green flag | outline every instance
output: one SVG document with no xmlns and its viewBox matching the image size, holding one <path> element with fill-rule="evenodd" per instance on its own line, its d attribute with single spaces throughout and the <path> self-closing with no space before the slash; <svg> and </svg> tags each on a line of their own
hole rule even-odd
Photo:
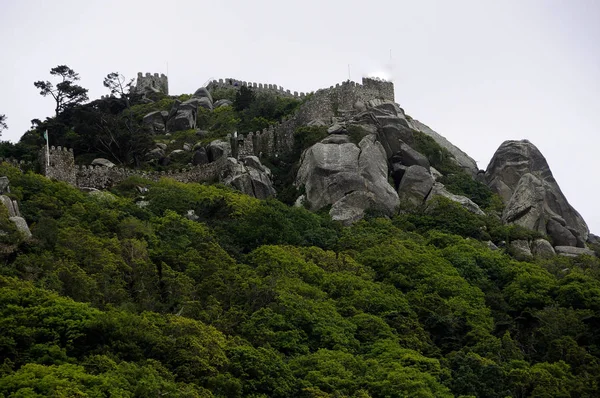
<svg viewBox="0 0 600 398">
<path fill-rule="evenodd" d="M 48 141 L 48 132 L 47 129 L 44 133 L 44 135 L 43 135 L 46 141 Z"/>
</svg>

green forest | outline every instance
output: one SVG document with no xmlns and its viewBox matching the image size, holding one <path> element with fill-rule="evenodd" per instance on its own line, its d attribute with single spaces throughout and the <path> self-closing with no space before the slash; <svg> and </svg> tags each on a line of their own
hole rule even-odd
<svg viewBox="0 0 600 398">
<path fill-rule="evenodd" d="M 2 163 L 0 174 L 10 179 L 10 197 L 16 201 L 34 236 L 26 241 L 10 223 L 5 208 L 0 205 L 0 334 L 0 397 L 303 397 L 307 398 L 480 397 L 600 397 L 600 259 L 592 256 L 515 259 L 507 246 L 492 251 L 487 244 L 538 237 L 535 232 L 501 224 L 494 212 L 502 204 L 484 187 L 456 171 L 445 176 L 447 185 L 489 209 L 487 216 L 474 215 L 455 203 L 440 197 L 434 207 L 403 209 L 389 219 L 374 212 L 348 228 L 333 221 L 325 210 L 315 213 L 289 205 L 294 160 L 271 164 L 280 197 L 260 201 L 220 184 L 184 184 L 165 178 L 156 182 L 133 176 L 108 191 L 85 193 L 72 186 Z M 168 109 L 174 98 L 161 98 L 150 105 L 113 99 L 69 107 L 44 122 L 38 121 L 18 144 L 2 143 L 0 152 L 22 159 L 34 159 L 43 143 L 42 132 L 52 128 L 63 145 L 75 147 L 80 162 L 102 153 L 103 122 L 121 126 L 110 159 L 124 165 L 161 169 L 160 165 L 140 163 L 141 155 L 158 137 L 147 136 L 127 149 L 119 145 L 141 135 L 141 116 L 151 110 Z M 299 101 L 274 99 L 267 103 L 233 93 L 220 93 L 234 104 L 211 113 L 199 111 L 199 123 L 214 139 L 235 128 L 257 129 L 295 110 Z M 298 152 L 320 139 L 323 130 L 305 127 L 297 132 Z M 439 150 L 431 152 L 430 161 L 440 169 L 452 171 Z M 426 153 L 434 144 L 422 137 L 419 149 Z M 197 139 L 192 133 L 180 133 L 181 141 Z"/>
</svg>

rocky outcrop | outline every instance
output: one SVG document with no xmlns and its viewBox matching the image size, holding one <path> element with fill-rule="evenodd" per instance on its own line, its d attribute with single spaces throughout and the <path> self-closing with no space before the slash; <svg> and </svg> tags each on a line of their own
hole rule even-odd
<svg viewBox="0 0 600 398">
<path fill-rule="evenodd" d="M 418 206 L 424 203 L 432 188 L 434 183 L 433 177 L 427 169 L 419 165 L 412 165 L 406 169 L 398 188 L 398 195 L 401 203 L 408 202 L 414 206 Z"/>
<path fill-rule="evenodd" d="M 223 157 L 227 157 L 231 156 L 232 152 L 231 146 L 230 142 L 223 140 L 214 140 L 210 142 L 206 149 L 209 161 L 213 162 Z"/>
<path fill-rule="evenodd" d="M 230 186 L 248 195 L 261 199 L 266 199 L 269 197 L 275 196 L 276 192 L 271 181 L 271 172 L 266 166 L 262 165 L 259 159 L 254 156 L 247 156 L 239 161 L 234 158 L 228 158 L 226 165 L 221 177 L 221 181 L 225 184 Z"/>
<path fill-rule="evenodd" d="M 449 141 L 426 125 L 414 119 L 407 118 L 409 127 L 417 131 L 424 133 L 432 138 L 442 147 L 449 151 L 453 156 L 457 164 L 464 170 L 473 176 L 477 175 L 478 167 L 476 162 L 464 152 L 454 145 Z"/>
<path fill-rule="evenodd" d="M 554 249 L 550 243 L 545 239 L 537 239 L 532 242 L 531 247 L 531 251 L 534 256 L 541 258 L 546 258 L 544 259 L 555 257 L 556 253 Z"/>
<path fill-rule="evenodd" d="M 170 112 L 164 111 L 155 111 L 145 115 L 143 118 L 143 124 L 147 126 L 154 132 L 159 132 L 163 133 L 166 131 L 167 121 Z"/>
<path fill-rule="evenodd" d="M 554 178 L 546 161 L 541 153 L 533 144 L 526 140 L 520 141 L 505 141 L 495 153 L 484 175 L 485 181 L 490 188 L 501 196 L 506 205 L 502 218 L 505 223 L 513 223 L 549 235 L 552 239 L 555 246 L 574 246 L 583 247 L 588 237 L 589 231 L 585 222 L 579 214 L 568 202 Z"/>
<path fill-rule="evenodd" d="M 446 190 L 445 186 L 441 183 L 435 182 L 426 200 L 428 202 L 432 201 L 435 197 L 444 197 L 455 202 L 459 204 L 467 210 L 475 214 L 480 215 L 485 215 L 485 213 L 480 209 L 478 205 L 468 198 L 461 195 L 457 195 L 453 194 Z"/>
<path fill-rule="evenodd" d="M 514 256 L 517 260 L 524 261 L 530 260 L 533 255 L 530 248 L 527 240 L 515 240 L 510 243 L 510 248 Z"/>
<path fill-rule="evenodd" d="M 398 195 L 387 181 L 388 170 L 386 152 L 373 133 L 363 138 L 357 145 L 349 141 L 345 135 L 333 134 L 324 140 L 312 146 L 302 154 L 300 166 L 296 180 L 296 186 L 304 187 L 306 194 L 305 203 L 311 210 L 315 211 L 332 204 L 331 214 L 334 218 L 347 224 L 351 223 L 361 218 L 367 208 L 376 209 L 388 215 L 392 215 L 399 203 Z"/>
<path fill-rule="evenodd" d="M 587 248 L 583 248 L 568 246 L 556 246 L 555 249 L 556 253 L 563 256 L 570 257 L 576 257 L 580 255 L 586 255 L 593 256 L 595 255 L 594 251 L 591 250 Z"/>
</svg>

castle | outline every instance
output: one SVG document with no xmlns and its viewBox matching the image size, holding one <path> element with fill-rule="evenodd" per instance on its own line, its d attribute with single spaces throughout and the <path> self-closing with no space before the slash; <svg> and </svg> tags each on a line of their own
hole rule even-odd
<svg viewBox="0 0 600 398">
<path fill-rule="evenodd" d="M 352 110 L 358 102 L 366 103 L 372 100 L 383 100 L 394 101 L 394 87 L 392 82 L 369 78 L 363 78 L 361 84 L 352 81 L 348 81 L 308 94 L 292 92 L 279 86 L 268 84 L 260 84 L 231 79 L 214 80 L 207 85 L 207 89 L 250 87 L 264 91 L 275 92 L 281 95 L 305 98 L 305 102 L 298 108 L 294 115 L 262 130 L 234 136 L 230 134 L 226 137 L 231 146 L 233 156 L 237 158 L 254 155 L 260 157 L 274 157 L 290 153 L 294 147 L 294 133 L 296 129 L 318 119 L 328 123 L 333 118 Z M 40 163 L 43 174 L 47 177 L 62 181 L 81 188 L 105 189 L 115 185 L 129 177 L 135 175 L 156 181 L 163 177 L 169 177 L 181 182 L 198 182 L 217 181 L 222 171 L 226 158 L 221 158 L 211 163 L 168 172 L 153 172 L 149 173 L 125 168 L 94 166 L 80 166 L 75 164 L 73 151 L 67 148 L 51 147 L 49 151 L 49 161 L 45 149 L 40 152 Z M 157 74 L 144 76 L 138 73 L 137 89 L 152 87 L 168 92 L 167 76 Z"/>
</svg>

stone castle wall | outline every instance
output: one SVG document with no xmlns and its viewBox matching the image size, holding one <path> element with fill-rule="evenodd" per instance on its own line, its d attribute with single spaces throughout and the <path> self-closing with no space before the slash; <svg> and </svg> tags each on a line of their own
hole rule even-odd
<svg viewBox="0 0 600 398">
<path fill-rule="evenodd" d="M 277 156 L 292 152 L 294 144 L 294 133 L 297 128 L 306 125 L 311 121 L 318 119 L 322 120 L 326 123 L 331 123 L 331 118 L 347 111 L 352 110 L 357 102 L 365 103 L 374 99 L 381 99 L 394 101 L 394 88 L 393 83 L 377 79 L 363 78 L 361 84 L 351 81 L 347 81 L 327 89 L 322 89 L 310 95 L 304 104 L 302 104 L 295 114 L 261 131 L 251 132 L 243 136 L 243 142 L 239 143 L 240 153 L 251 153 L 257 156 Z"/>
<path fill-rule="evenodd" d="M 225 169 L 226 158 L 221 158 L 214 162 L 207 164 L 184 169 L 165 172 L 147 172 L 124 168 L 96 166 L 87 166 L 75 165 L 72 149 L 57 147 L 50 147 L 50 165 L 47 164 L 45 148 L 41 151 L 40 160 L 42 168 L 42 172 L 46 177 L 66 182 L 79 188 L 107 189 L 119 183 L 132 176 L 137 176 L 154 181 L 164 177 L 168 177 L 180 182 L 189 183 L 195 183 L 218 181 L 221 172 Z"/>
<path fill-rule="evenodd" d="M 214 80 L 205 87 L 210 91 L 218 89 L 237 89 L 242 86 L 251 88 L 256 92 L 266 92 L 282 96 L 289 97 L 304 98 L 307 94 L 300 92 L 287 90 L 280 86 L 273 84 L 250 82 L 243 81 L 230 78 Z"/>
<path fill-rule="evenodd" d="M 168 83 L 168 79 L 166 75 L 162 74 L 154 73 L 155 74 L 147 73 L 144 75 L 140 72 L 138 72 L 135 90 L 138 93 L 143 94 L 148 88 L 152 88 L 158 90 L 167 95 L 169 94 Z"/>
</svg>

